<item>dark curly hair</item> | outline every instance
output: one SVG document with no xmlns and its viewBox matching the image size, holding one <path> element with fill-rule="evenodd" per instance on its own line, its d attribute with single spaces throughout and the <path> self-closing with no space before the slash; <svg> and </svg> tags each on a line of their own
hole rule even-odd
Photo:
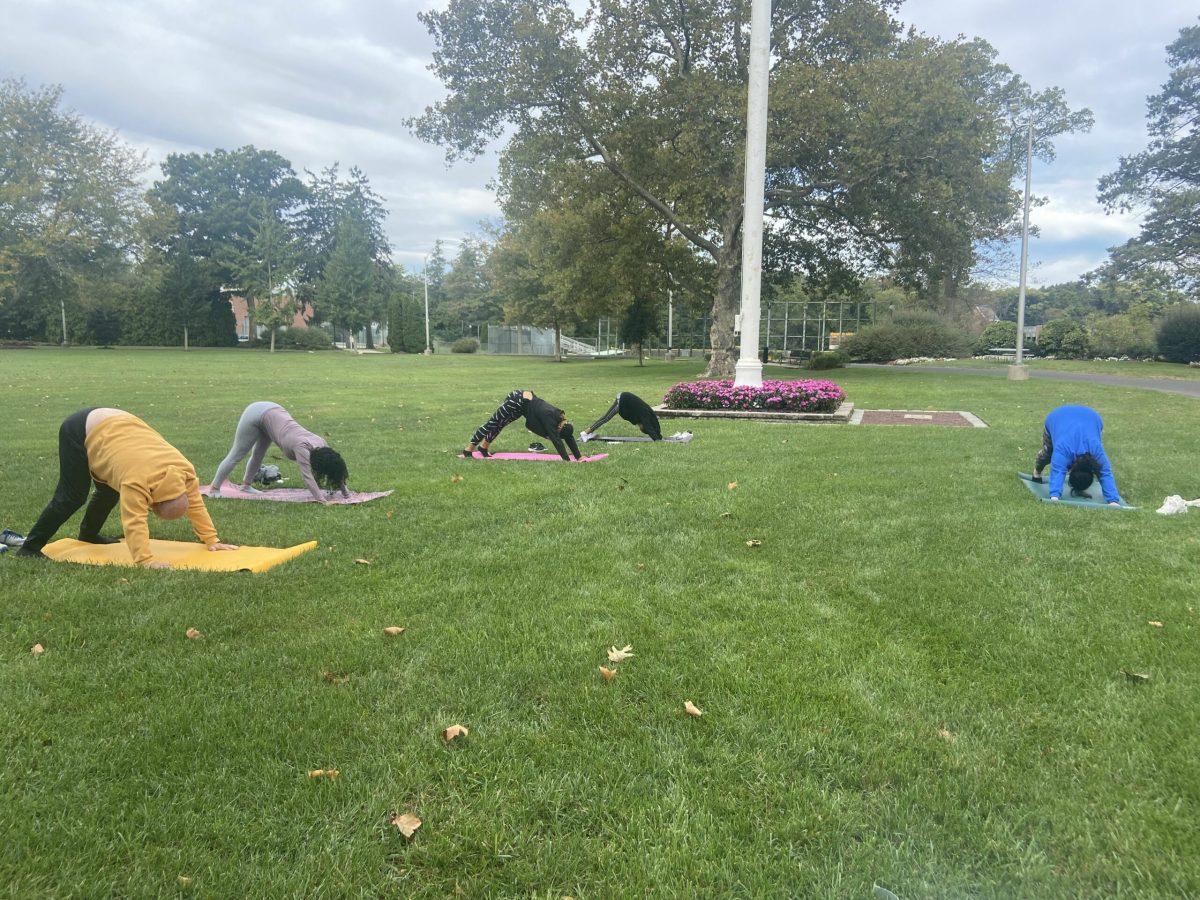
<svg viewBox="0 0 1200 900">
<path fill-rule="evenodd" d="M 336 451 L 329 447 L 322 447 L 313 451 L 310 456 L 310 461 L 313 474 L 319 484 L 330 490 L 338 490 L 345 486 L 348 479 L 348 468 L 342 456 Z"/>
<path fill-rule="evenodd" d="M 1084 454 L 1076 459 L 1068 471 L 1068 482 L 1073 496 L 1085 496 L 1088 490 L 1099 473 L 1100 468 L 1097 460 L 1090 454 Z"/>
</svg>

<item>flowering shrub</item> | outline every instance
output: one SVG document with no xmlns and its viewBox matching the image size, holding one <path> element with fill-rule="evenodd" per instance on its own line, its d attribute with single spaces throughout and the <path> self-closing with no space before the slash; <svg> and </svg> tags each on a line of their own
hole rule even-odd
<svg viewBox="0 0 1200 900">
<path fill-rule="evenodd" d="M 802 412 L 834 412 L 845 398 L 844 391 L 834 382 L 822 380 L 781 381 L 765 380 L 760 387 L 734 385 L 732 381 L 713 381 L 682 382 L 669 389 L 664 398 L 665 405 L 672 409 L 751 410 Z"/>
</svg>

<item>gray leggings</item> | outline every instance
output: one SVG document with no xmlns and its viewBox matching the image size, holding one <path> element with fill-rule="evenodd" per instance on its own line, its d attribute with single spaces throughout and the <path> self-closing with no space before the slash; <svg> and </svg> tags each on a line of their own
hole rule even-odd
<svg viewBox="0 0 1200 900">
<path fill-rule="evenodd" d="M 228 454 L 220 464 L 212 482 L 213 488 L 219 488 L 240 460 L 253 451 L 246 468 L 242 484 L 251 484 L 272 441 L 261 424 L 262 416 L 270 410 L 280 408 L 279 404 L 266 401 L 251 403 L 243 413 L 236 428 L 233 444 Z"/>
</svg>

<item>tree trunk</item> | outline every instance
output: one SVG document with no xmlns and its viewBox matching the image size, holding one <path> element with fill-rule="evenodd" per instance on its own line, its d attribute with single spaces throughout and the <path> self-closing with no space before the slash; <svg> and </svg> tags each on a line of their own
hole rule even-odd
<svg viewBox="0 0 1200 900">
<path fill-rule="evenodd" d="M 561 329 L 557 320 L 554 324 L 555 334 L 555 355 L 556 361 L 561 362 L 563 361 L 561 341 Z"/>
<path fill-rule="evenodd" d="M 724 249 L 717 261 L 717 285 L 712 310 L 712 321 L 710 331 L 712 354 L 705 377 L 711 378 L 730 379 L 734 377 L 734 369 L 738 356 L 737 336 L 734 331 L 735 317 L 740 308 L 740 244 L 734 247 Z"/>
<path fill-rule="evenodd" d="M 277 329 L 273 326 L 272 326 L 270 334 L 270 352 L 273 353 L 275 352 L 276 342 L 276 333 Z"/>
<path fill-rule="evenodd" d="M 184 349 L 186 352 L 189 348 L 189 339 L 188 328 L 185 324 L 183 331 L 184 331 Z"/>
<path fill-rule="evenodd" d="M 738 337 L 734 331 L 735 316 L 740 310 L 741 219 L 742 215 L 741 196 L 739 192 L 737 202 L 728 209 L 722 231 L 722 245 L 719 253 L 714 257 L 717 268 L 717 283 L 712 310 L 712 320 L 710 329 L 711 357 L 705 376 L 709 378 L 732 379 L 735 374 L 735 366 L 738 356 Z"/>
<path fill-rule="evenodd" d="M 366 326 L 366 349 L 370 350 L 374 350 L 373 333 L 373 324 L 370 321 Z"/>
<path fill-rule="evenodd" d="M 637 343 L 638 353 L 639 366 L 644 366 L 643 350 L 643 346 L 641 342 Z"/>
</svg>

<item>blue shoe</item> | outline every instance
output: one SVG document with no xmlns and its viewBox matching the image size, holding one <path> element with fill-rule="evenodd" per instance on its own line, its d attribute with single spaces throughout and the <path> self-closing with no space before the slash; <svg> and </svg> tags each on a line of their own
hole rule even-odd
<svg viewBox="0 0 1200 900">
<path fill-rule="evenodd" d="M 3 531 L 0 531 L 0 545 L 7 547 L 19 547 L 23 545 L 25 541 L 25 536 L 5 528 Z"/>
</svg>

